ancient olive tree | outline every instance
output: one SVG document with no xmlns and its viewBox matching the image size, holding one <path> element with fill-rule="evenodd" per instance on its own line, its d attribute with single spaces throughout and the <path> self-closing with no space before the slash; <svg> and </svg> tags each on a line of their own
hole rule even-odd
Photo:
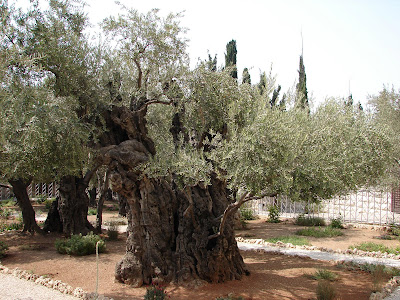
<svg viewBox="0 0 400 300">
<path fill-rule="evenodd" d="M 64 225 L 70 233 L 84 229 L 86 217 L 84 210 L 87 201 L 84 197 L 87 178 L 100 165 L 107 167 L 110 184 L 127 202 L 128 232 L 126 254 L 116 266 L 116 279 L 137 286 L 157 281 L 185 282 L 195 280 L 218 282 L 240 278 L 248 272 L 236 244 L 234 233 L 234 214 L 243 203 L 264 195 L 286 194 L 296 199 L 316 200 L 365 183 L 379 175 L 385 167 L 380 161 L 386 154 L 387 142 L 384 136 L 370 126 L 368 117 L 341 109 L 334 103 L 328 103 L 314 114 L 288 107 L 286 111 L 270 108 L 271 94 L 275 87 L 266 81 L 260 93 L 257 86 L 248 84 L 238 85 L 228 72 L 214 72 L 201 65 L 192 70 L 188 68 L 184 30 L 179 24 L 179 15 L 169 15 L 163 19 L 155 9 L 144 15 L 126 8 L 117 18 L 108 18 L 103 23 L 103 29 L 113 48 L 104 56 L 101 48 L 91 48 L 82 32 L 86 20 L 80 13 L 73 14 L 63 2 L 53 1 L 48 14 L 37 12 L 26 30 L 33 36 L 27 39 L 27 53 L 38 55 L 41 67 L 46 73 L 44 84 L 51 92 L 51 104 L 64 99 L 70 113 L 67 120 L 78 121 L 79 125 L 89 129 L 90 136 L 80 142 L 88 152 L 78 169 L 88 171 L 77 179 L 73 173 L 61 180 L 65 193 L 58 209 L 70 220 Z M 75 204 L 78 209 L 78 220 L 74 221 L 74 206 L 61 204 Z M 74 150 L 65 155 L 75 155 Z"/>
<path fill-rule="evenodd" d="M 390 89 L 386 87 L 377 95 L 373 96 L 369 99 L 369 104 L 371 104 L 373 109 L 374 119 L 376 121 L 376 125 L 386 132 L 391 141 L 393 150 L 391 160 L 393 164 L 389 170 L 387 179 L 389 184 L 398 185 L 399 181 L 400 152 L 399 142 L 400 138 L 400 107 L 399 102 L 400 96 L 400 92 L 395 90 L 393 87 Z"/>
<path fill-rule="evenodd" d="M 23 37 L 27 35 L 25 28 L 28 16 L 3 3 L 1 7 L 1 43 L 0 47 L 1 79 L 0 103 L 2 108 L 0 112 L 0 176 L 11 184 L 18 203 L 22 211 L 24 226 L 24 231 L 35 232 L 42 232 L 35 220 L 35 213 L 30 202 L 26 189 L 32 180 L 45 182 L 58 178 L 63 174 L 73 174 L 82 167 L 83 156 L 88 155 L 82 146 L 82 141 L 88 138 L 88 130 L 79 121 L 70 106 L 64 103 L 65 98 L 56 98 L 46 84 L 47 73 L 38 64 L 40 57 L 28 54 L 26 50 L 26 41 Z"/>
<path fill-rule="evenodd" d="M 87 221 L 87 213 L 89 200 L 86 192 L 89 182 L 99 165 L 94 162 L 93 144 L 97 143 L 97 137 L 105 128 L 101 114 L 105 110 L 110 98 L 107 83 L 102 76 L 104 61 L 106 59 L 105 48 L 90 44 L 89 37 L 83 33 L 89 21 L 83 12 L 82 7 L 73 1 L 49 1 L 49 7 L 45 10 L 41 9 L 37 1 L 33 1 L 29 11 L 16 22 L 19 31 L 15 38 L 20 45 L 22 52 L 31 57 L 36 57 L 34 64 L 40 71 L 39 76 L 35 79 L 35 83 L 40 82 L 48 91 L 52 97 L 48 99 L 53 106 L 70 111 L 65 116 L 74 115 L 68 120 L 76 120 L 75 124 L 70 124 L 65 134 L 72 132 L 77 128 L 84 128 L 87 135 L 75 141 L 80 145 L 72 149 L 65 148 L 63 152 L 78 161 L 70 166 L 78 167 L 72 171 L 68 168 L 57 168 L 60 196 L 56 207 L 50 211 L 48 220 L 56 221 L 46 223 L 45 229 L 49 231 L 59 230 L 59 226 L 55 226 L 51 224 L 61 224 L 64 234 L 79 233 L 87 233 L 95 228 Z M 82 149 L 86 149 L 85 156 L 76 154 L 81 153 Z M 63 155 L 55 158 L 59 161 L 63 161 Z M 63 143 L 57 142 L 58 147 Z"/>
</svg>

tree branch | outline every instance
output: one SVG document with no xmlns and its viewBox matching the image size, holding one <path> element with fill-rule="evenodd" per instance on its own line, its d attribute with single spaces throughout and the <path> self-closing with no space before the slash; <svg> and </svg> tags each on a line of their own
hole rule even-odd
<svg viewBox="0 0 400 300">
<path fill-rule="evenodd" d="M 12 189 L 12 186 L 10 185 L 0 183 L 0 187 L 5 188 Z"/>
<path fill-rule="evenodd" d="M 138 58 L 134 58 L 133 60 L 135 63 L 138 69 L 138 76 L 137 83 L 137 87 L 140 91 L 142 84 L 142 75 L 143 77 L 141 66 L 138 60 L 136 59 Z"/>
<path fill-rule="evenodd" d="M 221 220 L 218 232 L 214 234 L 209 236 L 208 239 L 209 240 L 216 238 L 222 235 L 223 230 L 228 217 L 234 213 L 241 205 L 248 201 L 250 201 L 252 196 L 251 193 L 246 193 L 242 195 L 242 196 L 239 200 L 234 203 L 229 204 L 227 208 L 225 209 L 224 214 L 217 218 Z"/>
<path fill-rule="evenodd" d="M 96 164 L 94 168 L 90 170 L 87 171 L 83 179 L 83 184 L 87 186 L 89 183 L 91 179 L 96 172 L 98 168 L 103 164 L 99 163 L 97 164 Z"/>
</svg>

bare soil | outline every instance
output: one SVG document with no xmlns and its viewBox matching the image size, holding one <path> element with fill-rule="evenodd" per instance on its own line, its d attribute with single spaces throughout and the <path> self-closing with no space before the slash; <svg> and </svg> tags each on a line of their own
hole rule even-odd
<svg viewBox="0 0 400 300">
<path fill-rule="evenodd" d="M 339 279 L 333 283 L 338 295 L 338 299 L 347 300 L 368 299 L 373 289 L 373 281 L 371 275 L 363 272 L 352 272 L 339 269 L 331 262 L 318 261 L 306 258 L 289 256 L 275 253 L 264 253 L 252 251 L 241 251 L 251 274 L 239 280 L 218 284 L 205 283 L 201 285 L 181 286 L 168 285 L 166 289 L 171 299 L 185 299 L 198 300 L 213 299 L 231 294 L 249 299 L 316 299 L 316 292 L 317 282 L 306 275 L 312 274 L 318 269 L 327 269 L 337 274 Z M 31 271 L 39 275 L 46 275 L 75 287 L 80 287 L 89 292 L 94 292 L 96 287 L 96 255 L 79 257 L 57 254 L 54 245 L 55 240 L 62 236 L 53 234 L 43 237 L 39 235 L 27 235 L 16 232 L 9 232 L 0 235 L 0 241 L 5 241 L 9 246 L 8 255 L 0 262 L 11 269 L 17 267 L 21 269 Z M 114 281 L 114 273 L 115 265 L 125 253 L 125 234 L 120 233 L 118 241 L 107 241 L 107 253 L 100 254 L 99 271 L 99 293 L 115 299 L 143 299 L 146 288 L 134 288 Z M 344 230 L 344 236 L 326 239 L 310 239 L 313 245 L 326 247 L 334 249 L 346 249 L 348 246 L 367 241 L 379 242 L 391 246 L 399 246 L 399 240 L 379 240 L 375 238 L 385 232 L 368 229 L 350 228 Z M 272 224 L 261 219 L 248 222 L 248 229 L 238 231 L 237 235 L 246 238 L 267 238 L 294 233 L 300 227 L 288 222 Z M 115 215 L 115 212 L 105 212 L 104 219 L 106 220 Z"/>
</svg>

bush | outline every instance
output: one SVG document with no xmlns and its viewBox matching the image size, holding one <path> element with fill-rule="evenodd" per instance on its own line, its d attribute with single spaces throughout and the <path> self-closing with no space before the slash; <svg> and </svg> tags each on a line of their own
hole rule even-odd
<svg viewBox="0 0 400 300">
<path fill-rule="evenodd" d="M 295 221 L 296 226 L 297 225 L 304 226 L 325 226 L 326 224 L 323 218 L 317 217 L 306 216 L 303 214 L 299 214 Z"/>
<path fill-rule="evenodd" d="M 332 300 L 336 298 L 336 291 L 335 289 L 329 281 L 324 280 L 320 280 L 319 279 L 316 294 L 317 292 L 317 299 L 320 300 Z"/>
<path fill-rule="evenodd" d="M 342 217 L 340 216 L 337 218 L 332 218 L 331 220 L 330 227 L 339 229 L 343 229 L 344 228 L 342 220 Z"/>
<path fill-rule="evenodd" d="M 44 203 L 47 199 L 47 195 L 40 195 L 36 200 L 37 203 L 40 204 Z"/>
<path fill-rule="evenodd" d="M 107 232 L 108 238 L 108 240 L 117 240 L 118 238 L 118 224 L 114 223 L 115 222 L 110 222 L 109 225 Z"/>
<path fill-rule="evenodd" d="M 318 238 L 332 237 L 341 236 L 343 235 L 343 232 L 338 229 L 330 227 L 323 228 L 319 227 L 320 228 L 311 227 L 313 228 L 307 228 L 296 231 L 296 235 L 306 236 L 310 236 Z"/>
<path fill-rule="evenodd" d="M 270 205 L 268 208 L 268 213 L 269 219 L 268 217 L 268 222 L 273 223 L 279 223 L 280 221 L 280 211 L 278 207 L 274 205 Z"/>
<path fill-rule="evenodd" d="M 6 250 L 7 252 L 8 248 L 7 244 L 1 241 L 0 242 L 0 258 L 4 257 L 6 254 Z"/>
<path fill-rule="evenodd" d="M 77 235 L 73 235 L 68 239 L 57 239 L 55 243 L 56 250 L 61 254 L 65 254 L 81 256 L 86 255 L 92 254 L 96 253 L 96 243 L 99 242 L 99 246 L 98 248 L 100 253 L 105 251 L 106 246 L 104 241 L 97 235 L 94 235 L 92 232 L 85 236 L 82 236 L 82 234 Z"/>
<path fill-rule="evenodd" d="M 89 208 L 88 211 L 88 215 L 97 215 L 97 208 Z"/>
<path fill-rule="evenodd" d="M 256 217 L 252 209 L 251 208 L 243 207 L 239 209 L 240 215 L 240 219 L 243 220 L 255 220 L 256 218 Z"/>
<path fill-rule="evenodd" d="M 161 300 L 166 299 L 167 295 L 167 294 L 164 287 L 159 287 L 158 285 L 154 285 L 148 288 L 147 287 L 146 293 L 144 297 L 144 300 Z"/>
<path fill-rule="evenodd" d="M 49 198 L 45 200 L 44 203 L 46 209 L 48 210 L 50 209 L 53 202 L 54 200 L 55 202 L 55 198 Z"/>
</svg>

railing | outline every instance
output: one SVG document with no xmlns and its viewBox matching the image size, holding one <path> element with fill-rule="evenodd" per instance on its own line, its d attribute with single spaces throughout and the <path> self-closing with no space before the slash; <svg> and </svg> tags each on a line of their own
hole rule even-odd
<svg viewBox="0 0 400 300">
<path fill-rule="evenodd" d="M 400 224 L 400 214 L 392 211 L 392 201 L 391 192 L 383 191 L 365 190 L 361 190 L 354 194 L 343 196 L 339 196 L 329 200 L 324 200 L 318 204 L 307 202 L 292 202 L 288 197 L 282 196 L 275 198 L 265 198 L 258 200 L 252 201 L 248 204 L 257 215 L 268 216 L 268 208 L 273 205 L 279 208 L 281 217 L 286 218 L 294 218 L 300 214 L 306 214 L 312 216 L 321 217 L 327 220 L 334 218 L 342 218 L 343 222 L 348 223 L 360 223 L 384 225 L 395 224 Z"/>
<path fill-rule="evenodd" d="M 29 185 L 27 189 L 28 194 L 30 198 L 46 197 L 47 198 L 57 197 L 58 195 L 58 184 L 54 182 L 50 183 L 48 183 L 42 184 L 43 183 L 33 184 Z M 3 187 L 1 188 L 0 189 L 0 200 L 10 199 L 9 198 L 13 196 L 12 195 L 11 190 L 7 188 Z"/>
</svg>

